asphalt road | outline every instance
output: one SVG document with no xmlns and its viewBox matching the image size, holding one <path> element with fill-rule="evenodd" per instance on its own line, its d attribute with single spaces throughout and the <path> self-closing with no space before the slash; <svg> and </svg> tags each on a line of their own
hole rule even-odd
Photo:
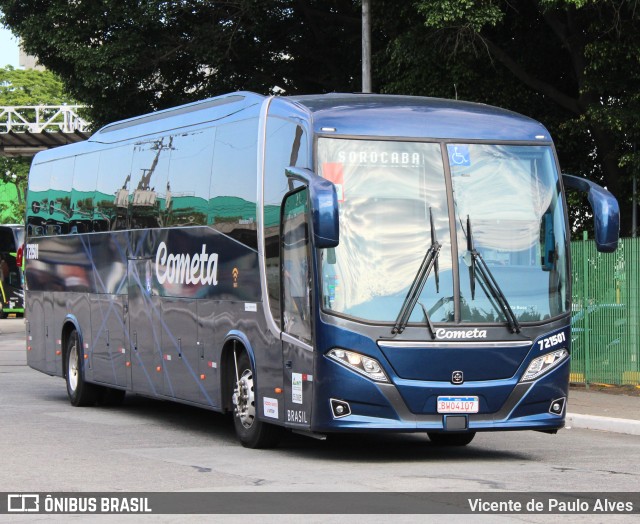
<svg viewBox="0 0 640 524">
<path fill-rule="evenodd" d="M 385 492 L 408 491 L 524 491 L 563 492 L 596 491 L 600 492 L 637 491 L 640 486 L 640 440 L 637 436 L 578 429 L 566 429 L 553 436 L 534 432 L 480 433 L 469 447 L 458 449 L 432 447 L 424 435 L 333 436 L 323 442 L 291 434 L 277 450 L 247 450 L 236 442 L 230 418 L 200 409 L 129 395 L 121 407 L 74 408 L 68 403 L 64 380 L 37 372 L 25 366 L 23 325 L 21 320 L 0 320 L 0 492 L 67 491 L 210 491 L 273 492 L 362 491 Z M 543 517 L 519 515 L 517 521 L 542 522 Z M 327 518 L 309 519 L 305 521 L 326 522 Z M 629 517 L 607 517 L 608 522 Z"/>
</svg>

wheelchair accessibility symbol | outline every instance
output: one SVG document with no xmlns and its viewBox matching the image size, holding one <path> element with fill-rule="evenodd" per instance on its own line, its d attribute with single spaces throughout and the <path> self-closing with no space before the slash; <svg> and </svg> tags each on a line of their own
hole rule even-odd
<svg viewBox="0 0 640 524">
<path fill-rule="evenodd" d="M 451 166 L 471 166 L 469 147 L 465 145 L 448 145 L 448 150 L 449 162 Z"/>
</svg>

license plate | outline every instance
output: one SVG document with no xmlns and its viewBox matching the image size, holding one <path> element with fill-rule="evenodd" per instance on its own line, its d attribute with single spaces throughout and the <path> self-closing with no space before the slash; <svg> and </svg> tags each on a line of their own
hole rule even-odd
<svg viewBox="0 0 640 524">
<path fill-rule="evenodd" d="M 479 410 L 479 398 L 476 396 L 439 396 L 437 399 L 437 413 L 477 413 Z"/>
</svg>

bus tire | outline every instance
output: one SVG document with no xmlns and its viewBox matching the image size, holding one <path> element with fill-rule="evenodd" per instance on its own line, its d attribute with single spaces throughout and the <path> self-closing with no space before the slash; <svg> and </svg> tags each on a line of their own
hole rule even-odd
<svg viewBox="0 0 640 524">
<path fill-rule="evenodd" d="M 441 446 L 466 446 L 475 438 L 475 432 L 461 433 L 428 432 L 427 434 L 432 445 Z"/>
<path fill-rule="evenodd" d="M 233 367 L 233 377 L 231 381 L 231 395 L 233 406 L 233 418 L 236 435 L 244 447 L 255 449 L 263 449 L 275 447 L 279 442 L 282 431 L 280 427 L 258 420 L 255 398 L 255 388 L 254 373 L 247 353 L 243 351 L 237 358 L 237 377 L 234 362 Z"/>
<path fill-rule="evenodd" d="M 80 345 L 80 340 L 77 331 L 73 330 L 69 335 L 66 346 L 65 358 L 66 370 L 65 374 L 68 396 L 71 404 L 76 407 L 93 405 L 96 401 L 97 387 L 94 385 L 86 382 L 84 376 L 84 365 L 83 352 Z"/>
</svg>

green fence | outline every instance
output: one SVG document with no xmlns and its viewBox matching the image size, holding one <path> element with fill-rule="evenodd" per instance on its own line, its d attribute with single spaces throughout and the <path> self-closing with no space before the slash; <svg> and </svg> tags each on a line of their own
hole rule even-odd
<svg viewBox="0 0 640 524">
<path fill-rule="evenodd" d="M 585 232 L 585 240 L 572 242 L 572 358 L 571 381 L 581 383 L 599 383 L 621 385 L 640 385 L 640 298 L 639 294 L 640 248 L 640 238 L 620 239 L 618 250 L 614 253 L 598 253 L 594 241 L 587 240 Z"/>
</svg>

